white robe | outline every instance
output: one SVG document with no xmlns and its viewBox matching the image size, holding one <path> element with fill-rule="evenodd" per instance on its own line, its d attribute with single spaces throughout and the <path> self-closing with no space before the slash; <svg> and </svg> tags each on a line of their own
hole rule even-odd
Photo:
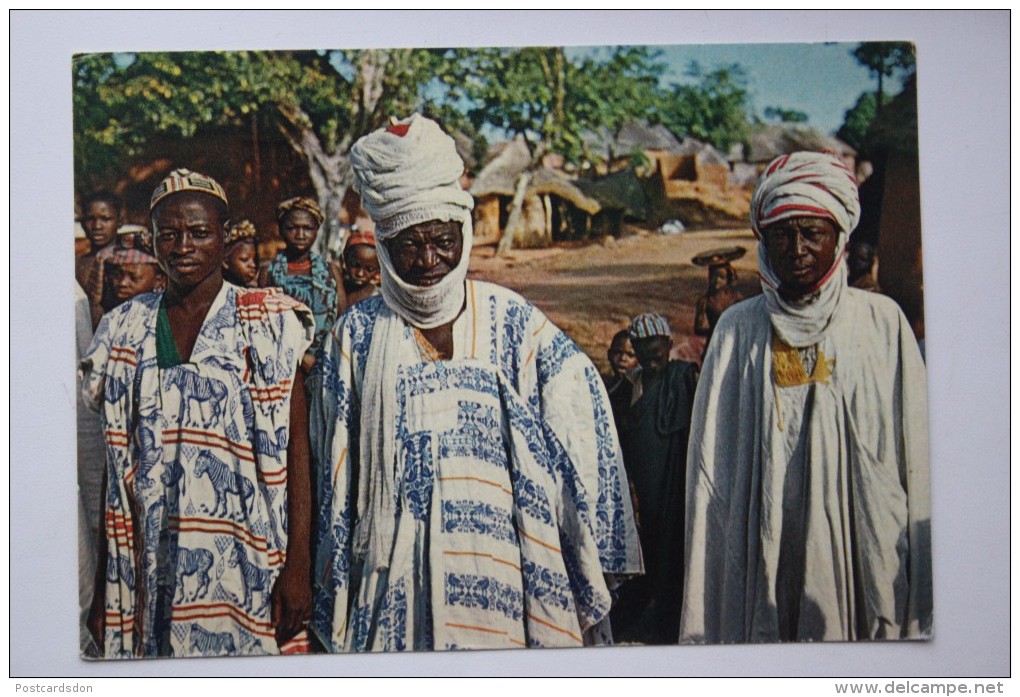
<svg viewBox="0 0 1020 697">
<path fill-rule="evenodd" d="M 925 372 L 916 341 L 899 308 L 887 297 L 848 288 L 817 348 L 833 364 L 829 381 L 779 388 L 773 382 L 772 330 L 762 295 L 734 306 L 721 317 L 707 353 L 696 396 L 688 456 L 686 574 L 680 639 L 683 643 L 760 642 L 787 640 L 842 640 L 919 637 L 930 634 L 932 610 L 929 479 Z"/>
<path fill-rule="evenodd" d="M 315 570 L 316 593 L 311 627 L 330 651 L 378 651 L 583 645 L 602 627 L 610 609 L 612 576 L 641 572 L 640 549 L 608 400 L 595 368 L 568 337 L 518 294 L 488 283 L 467 281 L 466 308 L 455 323 L 452 360 L 429 360 L 421 354 L 413 329 L 375 296 L 356 304 L 341 317 L 312 375 L 322 386 L 310 389 L 312 436 L 320 511 Z"/>
</svg>

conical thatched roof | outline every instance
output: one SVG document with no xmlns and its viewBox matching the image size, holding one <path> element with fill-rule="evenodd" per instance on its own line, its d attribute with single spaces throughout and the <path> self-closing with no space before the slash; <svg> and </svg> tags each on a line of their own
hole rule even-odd
<svg viewBox="0 0 1020 697">
<path fill-rule="evenodd" d="M 501 196 L 514 196 L 518 176 L 532 167 L 532 156 L 522 136 L 518 136 L 500 149 L 497 156 L 480 171 L 469 192 L 477 198 L 496 195 Z M 567 176 L 557 171 L 541 167 L 534 167 L 526 192 L 539 195 L 552 194 L 564 199 L 580 209 L 592 215 L 601 210 L 598 201 L 585 195 Z"/>
<path fill-rule="evenodd" d="M 590 150 L 606 158 L 626 156 L 633 153 L 654 150 L 672 151 L 680 147 L 680 142 L 663 124 L 651 125 L 638 122 L 631 122 L 624 125 L 616 137 L 605 127 L 584 135 L 584 139 Z"/>
<path fill-rule="evenodd" d="M 534 170 L 526 192 L 540 195 L 553 194 L 567 201 L 590 215 L 595 215 L 602 208 L 597 200 L 587 195 L 578 187 L 576 183 L 557 171 L 544 168 Z"/>
<path fill-rule="evenodd" d="M 513 196 L 517 177 L 531 165 L 532 156 L 522 136 L 517 136 L 512 140 L 502 144 L 498 144 L 492 147 L 498 154 L 481 169 L 471 187 L 470 192 L 475 197 L 494 195 Z"/>
<path fill-rule="evenodd" d="M 728 160 L 726 156 L 711 145 L 688 136 L 678 143 L 677 147 L 670 152 L 681 154 L 692 154 L 697 155 L 700 161 L 704 163 L 728 166 Z"/>
<path fill-rule="evenodd" d="M 841 140 L 810 127 L 796 124 L 774 124 L 762 127 L 751 134 L 749 141 L 748 161 L 755 163 L 766 163 L 780 155 L 798 151 L 810 151 L 829 150 L 841 156 L 855 156 L 857 151 Z"/>
</svg>

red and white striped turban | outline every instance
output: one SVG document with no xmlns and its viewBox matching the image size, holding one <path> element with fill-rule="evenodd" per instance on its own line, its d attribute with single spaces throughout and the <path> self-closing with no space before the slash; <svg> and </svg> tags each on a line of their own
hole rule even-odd
<svg viewBox="0 0 1020 697">
<path fill-rule="evenodd" d="M 751 204 L 750 218 L 756 236 L 760 239 L 765 228 L 774 223 L 791 218 L 812 217 L 829 219 L 836 225 L 838 233 L 833 264 L 810 295 L 799 301 L 785 302 L 777 292 L 781 282 L 770 266 L 766 245 L 758 244 L 759 273 L 771 323 L 783 340 L 792 346 L 803 347 L 817 343 L 826 330 L 847 285 L 843 256 L 848 238 L 859 222 L 860 208 L 857 182 L 852 172 L 834 154 L 817 152 L 797 152 L 779 157 L 770 163 L 759 179 Z"/>
<path fill-rule="evenodd" d="M 798 217 L 818 217 L 831 219 L 847 237 L 855 229 L 860 217 L 860 206 L 857 181 L 853 173 L 835 154 L 820 152 L 797 152 L 777 157 L 766 168 L 758 181 L 751 205 L 750 218 L 755 233 L 760 239 L 763 228 L 777 221 Z"/>
</svg>

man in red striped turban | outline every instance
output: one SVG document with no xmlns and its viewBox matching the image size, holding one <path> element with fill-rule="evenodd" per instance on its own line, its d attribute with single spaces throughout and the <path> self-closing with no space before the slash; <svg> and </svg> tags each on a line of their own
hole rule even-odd
<svg viewBox="0 0 1020 697">
<path fill-rule="evenodd" d="M 931 627 L 930 530 L 925 373 L 917 343 L 903 314 L 889 298 L 848 287 L 843 251 L 860 215 L 856 180 L 842 162 L 830 154 L 801 152 L 779 157 L 768 166 L 759 181 L 751 205 L 751 222 L 759 241 L 759 268 L 764 295 L 735 305 L 722 315 L 708 348 L 695 400 L 687 465 L 686 575 L 680 639 L 688 643 L 887 639 L 928 637 Z"/>
</svg>

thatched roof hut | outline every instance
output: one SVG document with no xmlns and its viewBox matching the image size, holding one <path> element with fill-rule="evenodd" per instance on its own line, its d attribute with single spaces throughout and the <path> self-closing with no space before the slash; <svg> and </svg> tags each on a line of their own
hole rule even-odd
<svg viewBox="0 0 1020 697">
<path fill-rule="evenodd" d="M 541 246 L 558 239 L 566 239 L 586 234 L 590 228 L 590 219 L 602 208 L 597 200 L 585 194 L 571 178 L 561 172 L 534 164 L 532 155 L 523 137 L 519 136 L 496 150 L 495 156 L 478 174 L 469 191 L 476 199 L 473 224 L 476 244 L 491 244 L 499 240 L 507 224 L 511 202 L 516 192 L 520 176 L 527 173 L 528 179 L 522 202 L 524 229 L 515 239 L 515 246 Z"/>
<path fill-rule="evenodd" d="M 747 162 L 762 166 L 767 164 L 777 156 L 798 151 L 814 151 L 829 150 L 838 155 L 851 170 L 855 170 L 857 153 L 851 146 L 834 136 L 826 134 L 814 128 L 799 124 L 772 124 L 759 127 L 750 135 L 746 157 Z"/>
</svg>

